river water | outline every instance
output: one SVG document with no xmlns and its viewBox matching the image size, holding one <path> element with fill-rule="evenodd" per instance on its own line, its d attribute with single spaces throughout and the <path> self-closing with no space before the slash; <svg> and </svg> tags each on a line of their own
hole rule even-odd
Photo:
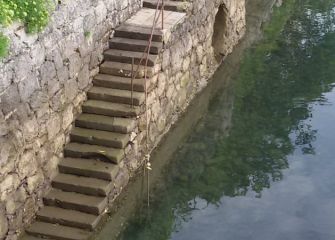
<svg viewBox="0 0 335 240">
<path fill-rule="evenodd" d="M 131 183 L 120 202 L 121 207 L 112 216 L 96 238 L 102 240 L 112 239 L 127 240 L 273 240 L 335 240 L 335 13 L 335 0 L 285 0 L 282 6 L 275 9 L 270 21 L 261 28 L 262 22 L 267 19 L 273 2 L 268 0 L 250 0 L 248 4 L 248 29 L 246 37 L 216 72 L 210 85 L 199 95 L 153 155 L 153 170 L 151 174 L 150 207 L 146 206 L 145 178 L 139 177 Z"/>
</svg>

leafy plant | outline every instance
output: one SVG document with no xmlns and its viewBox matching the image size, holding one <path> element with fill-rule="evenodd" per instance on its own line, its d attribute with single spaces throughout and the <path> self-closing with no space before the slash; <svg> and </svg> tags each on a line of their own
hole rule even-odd
<svg viewBox="0 0 335 240">
<path fill-rule="evenodd" d="M 24 0 L 0 0 L 0 25 L 5 26 L 9 26 L 14 21 L 18 21 L 22 22 L 25 26 L 28 33 L 36 33 L 42 30 L 48 23 L 50 15 L 54 6 L 51 0 L 34 0 L 30 1 Z M 3 57 L 7 51 L 9 43 L 8 39 L 2 33 L 0 36 L 0 53 L 0 57 Z"/>
<path fill-rule="evenodd" d="M 50 13 L 53 7 L 52 1 L 48 0 L 35 0 L 31 1 L 21 0 L 0 0 L 0 24 L 7 26 L 16 20 L 22 22 L 26 25 L 28 33 L 34 33 L 42 30 L 47 24 L 49 19 Z"/>
<path fill-rule="evenodd" d="M 8 53 L 9 39 L 1 33 L 0 34 L 0 58 L 5 57 Z"/>
</svg>

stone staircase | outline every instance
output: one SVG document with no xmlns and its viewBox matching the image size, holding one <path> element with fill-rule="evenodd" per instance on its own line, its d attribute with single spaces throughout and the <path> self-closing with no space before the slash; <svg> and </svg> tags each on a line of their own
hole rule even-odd
<svg viewBox="0 0 335 240">
<path fill-rule="evenodd" d="M 144 66 L 141 66 L 133 82 L 133 101 L 131 91 L 132 59 L 138 64 L 147 45 L 150 34 L 150 28 L 132 24 L 130 18 L 130 23 L 126 22 L 115 30 L 115 34 L 109 44 L 110 48 L 104 52 L 105 61 L 101 64 L 99 74 L 93 79 L 93 87 L 87 92 L 88 100 L 82 105 L 82 113 L 76 120 L 70 136 L 70 142 L 64 148 L 64 158 L 59 164 L 59 172 L 52 182 L 52 188 L 43 199 L 44 205 L 37 213 L 36 220 L 26 231 L 25 239 L 34 239 L 47 238 L 65 240 L 79 240 L 89 238 L 101 219 L 107 207 L 109 195 L 114 185 L 114 181 L 119 169 L 118 163 L 123 160 L 126 147 L 129 143 L 131 133 L 138 125 L 136 117 L 143 113 L 144 109 L 145 93 Z M 153 86 L 153 79 L 160 70 L 160 55 L 163 45 L 163 32 L 156 29 L 153 36 L 153 42 L 148 60 L 148 85 L 149 91 Z M 144 7 L 133 17 L 140 18 L 143 10 L 145 17 L 149 14 L 148 8 L 155 8 L 155 0 L 144 0 Z M 179 5 L 184 3 L 173 1 L 166 1 L 166 10 L 181 11 Z"/>
</svg>

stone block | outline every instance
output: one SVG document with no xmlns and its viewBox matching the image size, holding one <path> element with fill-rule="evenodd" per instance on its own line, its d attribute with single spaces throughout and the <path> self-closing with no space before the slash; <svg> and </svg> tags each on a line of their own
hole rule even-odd
<svg viewBox="0 0 335 240">
<path fill-rule="evenodd" d="M 163 93 L 165 92 L 165 88 L 167 83 L 167 79 L 165 73 L 159 73 L 157 83 L 157 94 L 159 98 L 162 97 L 163 97 Z"/>
<path fill-rule="evenodd" d="M 105 20 L 107 15 L 107 10 L 105 5 L 103 1 L 102 2 L 101 0 L 95 8 L 95 14 L 96 22 L 99 24 Z"/>
<path fill-rule="evenodd" d="M 26 54 L 18 57 L 15 62 L 16 62 L 14 69 L 15 76 L 13 80 L 17 83 L 25 79 L 26 79 L 27 75 L 32 71 L 32 63 L 33 61 L 28 54 Z"/>
<path fill-rule="evenodd" d="M 79 54 L 80 53 L 73 53 L 69 58 L 69 72 L 70 78 L 78 77 L 77 76 L 81 68 L 81 60 Z"/>
<path fill-rule="evenodd" d="M 53 157 L 49 158 L 45 165 L 43 167 L 43 172 L 46 179 L 50 180 L 54 178 L 57 173 L 57 170 L 58 164 L 60 160 L 57 156 L 51 156 Z"/>
<path fill-rule="evenodd" d="M 48 140 L 52 140 L 60 131 L 61 127 L 61 119 L 59 115 L 57 114 L 52 114 L 49 119 L 47 124 Z"/>
<path fill-rule="evenodd" d="M 77 79 L 71 79 L 64 83 L 64 90 L 65 98 L 66 98 L 68 102 L 72 102 L 75 97 L 77 96 L 78 92 L 78 84 L 76 80 Z"/>
<path fill-rule="evenodd" d="M 0 205 L 0 238 L 1 240 L 5 239 L 6 236 L 8 231 L 8 222 L 5 211 L 4 207 Z"/>
<path fill-rule="evenodd" d="M 16 190 L 20 183 L 20 182 L 19 178 L 17 174 L 13 173 L 14 174 L 8 174 L 0 184 L 0 201 L 5 201 L 9 193 L 15 190 Z"/>
<path fill-rule="evenodd" d="M 34 45 L 33 45 L 31 50 L 30 52 L 30 56 L 33 60 L 36 66 L 38 66 L 42 65 L 45 60 L 45 49 L 43 45 L 44 44 L 38 43 Z"/>
<path fill-rule="evenodd" d="M 38 166 L 37 165 L 35 153 L 31 150 L 27 150 L 29 151 L 24 152 L 19 160 L 17 167 L 17 171 L 19 175 L 20 179 L 23 179 L 27 177 L 27 176 L 31 176 L 35 174 L 37 170 Z"/>
<path fill-rule="evenodd" d="M 30 177 L 27 178 L 27 190 L 29 194 L 32 194 L 39 185 L 43 183 L 44 177 L 42 173 L 42 172 L 38 171 L 40 172 L 38 172 L 34 175 Z"/>
<path fill-rule="evenodd" d="M 84 65 L 80 72 L 79 71 L 78 80 L 78 85 L 79 89 L 83 90 L 84 89 L 89 85 L 90 75 L 88 65 Z"/>
<path fill-rule="evenodd" d="M 33 140 L 34 138 L 38 136 L 39 128 L 39 124 L 38 126 L 37 120 L 34 116 L 33 118 L 28 120 L 24 121 L 23 125 L 23 129 L 22 133 L 24 138 L 29 142 Z"/>
<path fill-rule="evenodd" d="M 50 105 L 52 110 L 58 112 L 60 112 L 64 107 L 66 101 L 65 92 L 63 88 L 62 88 L 51 98 Z"/>
<path fill-rule="evenodd" d="M 40 69 L 40 73 L 41 81 L 42 85 L 46 85 L 46 84 L 56 77 L 56 70 L 55 65 L 54 63 L 50 61 L 46 61 L 41 67 Z"/>
<path fill-rule="evenodd" d="M 71 124 L 73 121 L 74 116 L 73 111 L 73 105 L 71 104 L 70 103 L 63 113 L 63 117 L 62 128 L 64 130 L 68 128 Z"/>
<path fill-rule="evenodd" d="M 0 77 L 1 75 L 0 82 L 0 92 L 2 92 L 7 88 L 8 88 L 13 80 L 13 75 L 14 75 L 11 64 L 7 64 L 3 66 L 2 67 L 0 63 Z"/>
<path fill-rule="evenodd" d="M 15 112 L 17 110 L 15 110 L 18 105 L 20 101 L 20 95 L 16 84 L 11 84 L 4 92 L 0 94 L 0 108 L 5 116 L 8 116 Z"/>
</svg>

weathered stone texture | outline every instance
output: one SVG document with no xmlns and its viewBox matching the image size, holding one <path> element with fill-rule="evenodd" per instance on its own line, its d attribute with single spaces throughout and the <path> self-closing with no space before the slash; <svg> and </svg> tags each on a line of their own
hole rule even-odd
<svg viewBox="0 0 335 240">
<path fill-rule="evenodd" d="M 50 180 L 57 170 L 57 163 L 62 155 L 63 147 L 68 138 L 72 122 L 80 110 L 81 104 L 86 98 L 86 91 L 91 84 L 92 77 L 97 73 L 97 67 L 101 63 L 103 50 L 107 47 L 108 40 L 114 28 L 139 9 L 141 0 L 67 0 L 58 5 L 47 28 L 41 33 L 37 35 L 27 35 L 21 25 L 15 24 L 5 31 L 11 39 L 10 56 L 0 61 L 0 239 L 13 239 L 31 219 L 41 202 L 41 197 L 49 185 Z"/>
<path fill-rule="evenodd" d="M 159 74 L 158 83 L 152 92 L 148 95 L 148 104 L 150 121 L 150 143 L 152 147 L 156 145 L 164 132 L 166 132 L 180 111 L 184 110 L 194 95 L 198 92 L 205 86 L 218 65 L 215 55 L 215 50 L 212 45 L 212 41 L 215 19 L 219 7 L 223 8 L 227 11 L 225 22 L 226 24 L 222 26 L 222 34 L 225 39 L 222 44 L 225 55 L 229 54 L 244 34 L 245 28 L 245 1 L 211 0 L 196 0 L 192 3 L 185 21 L 178 25 L 171 34 L 170 38 L 165 47 L 167 50 L 162 55 L 162 67 L 163 71 Z"/>
</svg>

